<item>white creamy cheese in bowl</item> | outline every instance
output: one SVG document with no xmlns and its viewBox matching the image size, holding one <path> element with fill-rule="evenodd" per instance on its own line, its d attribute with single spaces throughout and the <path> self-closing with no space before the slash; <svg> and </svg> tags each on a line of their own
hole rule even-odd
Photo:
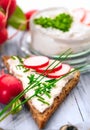
<svg viewBox="0 0 90 130">
<path fill-rule="evenodd" d="M 72 11 L 65 8 L 50 8 L 52 9 L 48 9 L 37 12 L 36 14 L 32 16 L 30 23 L 31 35 L 31 45 L 32 49 L 36 50 L 36 51 L 41 53 L 42 54 L 50 56 L 58 55 L 63 51 L 67 50 L 67 49 L 71 48 L 75 54 L 78 53 L 82 53 L 80 52 L 87 51 L 90 47 L 90 26 L 88 26 L 82 23 L 77 21 L 73 15 Z M 45 17 L 53 19 L 58 15 L 63 13 L 68 14 L 72 17 L 73 21 L 68 31 L 62 31 L 62 30 L 50 27 L 46 28 L 42 27 L 41 25 L 35 24 L 34 20 L 39 18 L 42 17 L 44 18 Z"/>
</svg>

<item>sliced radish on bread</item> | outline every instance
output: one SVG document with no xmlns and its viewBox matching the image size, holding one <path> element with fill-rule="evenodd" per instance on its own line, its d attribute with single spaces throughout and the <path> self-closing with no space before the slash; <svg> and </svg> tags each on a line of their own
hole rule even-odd
<svg viewBox="0 0 90 130">
<path fill-rule="evenodd" d="M 55 61 L 55 64 L 54 62 L 53 64 L 54 60 L 49 60 L 49 64 L 45 67 L 41 67 L 36 69 L 36 71 L 40 73 L 45 73 L 43 72 L 48 73 L 52 73 L 57 71 L 61 69 L 62 67 L 62 63 L 61 65 L 60 61 Z"/>
<path fill-rule="evenodd" d="M 78 21 L 80 22 L 83 21 L 84 18 L 86 14 L 86 12 L 84 8 L 76 8 L 78 9 L 74 9 L 73 12 L 72 10 L 74 18 Z"/>
<path fill-rule="evenodd" d="M 24 60 L 24 65 L 25 67 L 35 69 L 40 67 L 44 67 L 48 65 L 49 64 L 49 60 L 48 57 L 42 56 L 32 56 L 34 57 L 30 57 Z"/>
<path fill-rule="evenodd" d="M 83 23 L 87 25 L 90 25 L 90 11 L 86 11 L 86 13 L 85 17 L 82 22 Z"/>
<path fill-rule="evenodd" d="M 62 68 L 59 70 L 53 73 L 49 73 L 47 76 L 47 77 L 52 78 L 58 78 L 68 73 L 71 69 L 71 67 L 67 64 L 62 64 Z"/>
</svg>

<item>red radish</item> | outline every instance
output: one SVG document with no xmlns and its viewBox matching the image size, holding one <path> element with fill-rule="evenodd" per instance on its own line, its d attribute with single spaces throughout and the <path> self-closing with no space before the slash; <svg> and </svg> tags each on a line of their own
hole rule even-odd
<svg viewBox="0 0 90 130">
<path fill-rule="evenodd" d="M 73 10 L 73 15 L 77 21 L 81 22 L 81 20 L 82 22 L 86 14 L 86 12 L 84 8 L 78 8 Z"/>
<path fill-rule="evenodd" d="M 0 33 L 0 44 L 3 44 L 8 38 L 8 33 L 6 29 L 5 28 L 1 30 Z"/>
<path fill-rule="evenodd" d="M 58 78 L 68 73 L 71 69 L 71 67 L 67 64 L 62 64 L 62 68 L 59 70 L 53 73 L 49 73 L 47 76 L 47 77 L 52 78 Z"/>
<path fill-rule="evenodd" d="M 6 18 L 5 14 L 0 11 L 0 29 L 1 31 L 4 27 L 5 29 L 6 22 Z M 0 35 L 0 37 L 1 37 L 1 36 Z"/>
<path fill-rule="evenodd" d="M 11 101 L 12 97 L 10 93 L 7 89 L 3 87 L 3 90 L 0 86 L 0 103 L 5 104 L 7 104 Z"/>
<path fill-rule="evenodd" d="M 30 19 L 33 14 L 37 12 L 37 10 L 31 10 L 25 13 L 25 15 L 27 20 L 29 20 Z M 29 30 L 29 21 L 27 23 L 27 30 Z"/>
<path fill-rule="evenodd" d="M 85 17 L 82 22 L 87 25 L 90 25 L 90 11 L 86 11 L 86 13 Z"/>
<path fill-rule="evenodd" d="M 49 59 L 47 57 L 43 56 L 32 56 L 34 57 L 30 57 L 24 60 L 24 66 L 28 68 L 36 69 L 40 67 L 44 67 L 48 65 L 49 63 Z"/>
<path fill-rule="evenodd" d="M 39 72 L 39 73 L 44 73 L 45 72 L 45 73 L 52 73 L 55 72 L 61 69 L 62 68 L 62 64 L 61 63 L 59 63 L 59 61 L 55 62 L 53 65 L 52 64 L 54 62 L 54 60 L 49 60 L 49 65 L 47 65 L 46 67 L 38 68 L 36 69 L 37 72 Z M 56 65 L 56 68 L 55 65 Z M 59 64 L 58 63 L 59 63 Z M 58 64 L 58 65 L 57 64 Z M 51 66 L 50 66 L 51 65 Z M 50 67 L 49 67 L 50 66 Z"/>
<path fill-rule="evenodd" d="M 13 76 L 9 74 L 4 74 L 0 76 L 0 103 L 5 103 L 3 104 L 7 103 L 5 104 L 9 103 L 12 99 L 13 98 L 17 96 L 17 95 L 23 91 L 23 86 L 20 80 L 19 80 Z"/>
<path fill-rule="evenodd" d="M 16 0 L 1 0 L 1 6 L 6 12 L 9 2 L 11 1 L 9 9 L 8 16 L 9 17 L 13 14 L 16 8 Z"/>
</svg>

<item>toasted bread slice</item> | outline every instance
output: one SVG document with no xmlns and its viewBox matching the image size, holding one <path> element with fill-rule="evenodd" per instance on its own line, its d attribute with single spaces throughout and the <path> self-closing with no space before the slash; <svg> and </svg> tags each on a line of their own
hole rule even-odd
<svg viewBox="0 0 90 130">
<path fill-rule="evenodd" d="M 56 110 L 59 106 L 64 100 L 66 97 L 70 92 L 77 84 L 79 80 L 80 75 L 79 71 L 77 71 L 74 73 L 74 77 L 70 80 L 68 82 L 65 86 L 64 88 L 63 86 L 62 92 L 55 98 L 52 106 L 47 109 L 42 113 L 41 113 L 33 106 L 31 101 L 29 100 L 27 103 L 29 107 L 33 117 L 37 124 L 40 129 L 44 128 L 44 127 L 46 123 L 49 119 L 51 116 Z M 10 72 L 9 67 L 10 69 L 10 67 L 8 63 L 9 62 L 7 62 L 10 57 L 6 56 L 4 56 L 3 59 L 5 65 Z M 25 97 L 26 99 L 26 96 Z"/>
</svg>

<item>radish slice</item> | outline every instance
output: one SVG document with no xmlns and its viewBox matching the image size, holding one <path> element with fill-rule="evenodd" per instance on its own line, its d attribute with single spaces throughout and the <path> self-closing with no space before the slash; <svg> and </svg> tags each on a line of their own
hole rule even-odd
<svg viewBox="0 0 90 130">
<path fill-rule="evenodd" d="M 49 59 L 47 57 L 43 56 L 32 56 L 34 57 L 30 57 L 24 60 L 24 65 L 25 67 L 35 69 L 39 67 L 44 67 L 48 65 L 49 63 Z"/>
<path fill-rule="evenodd" d="M 84 24 L 89 25 L 90 25 L 90 11 L 86 11 L 86 13 L 85 17 L 83 21 Z"/>
<path fill-rule="evenodd" d="M 80 22 L 83 21 L 84 17 L 85 17 L 86 13 L 85 9 L 81 8 L 76 8 L 78 9 L 75 9 L 71 12 L 73 12 L 73 16 L 74 16 L 76 20 Z"/>
<path fill-rule="evenodd" d="M 62 68 L 62 64 L 61 63 L 59 63 L 60 61 L 56 61 L 54 64 L 52 64 L 54 62 L 54 60 L 51 60 L 49 61 L 49 65 L 45 67 L 39 68 L 36 69 L 37 72 L 39 72 L 39 73 L 44 73 L 45 72 L 46 75 L 47 73 L 53 73 L 59 70 Z M 59 64 L 58 63 L 59 63 Z M 51 65 L 51 66 L 50 65 Z M 50 66 L 50 67 L 49 66 Z M 56 66 L 56 67 L 55 67 Z"/>
<path fill-rule="evenodd" d="M 68 73 L 71 69 L 71 67 L 67 64 L 62 64 L 62 68 L 58 71 L 57 71 L 54 73 L 49 73 L 47 76 L 47 77 L 52 78 L 58 78 Z"/>
</svg>

